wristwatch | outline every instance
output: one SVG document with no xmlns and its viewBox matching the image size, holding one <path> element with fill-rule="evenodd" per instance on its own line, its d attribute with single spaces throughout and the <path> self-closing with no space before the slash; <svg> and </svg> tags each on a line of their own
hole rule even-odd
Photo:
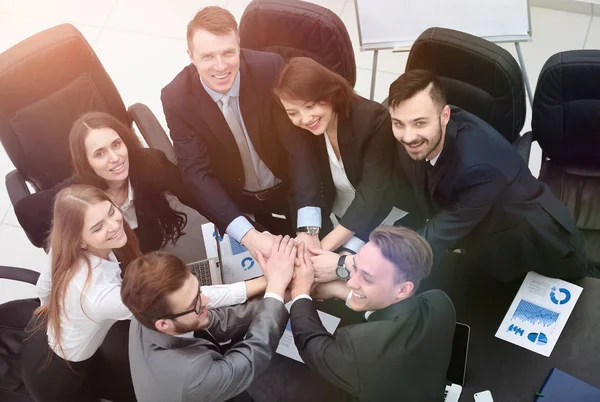
<svg viewBox="0 0 600 402">
<path fill-rule="evenodd" d="M 341 279 L 345 281 L 348 281 L 350 277 L 350 273 L 345 264 L 346 255 L 341 255 L 339 258 L 336 269 L 336 275 Z"/>
<path fill-rule="evenodd" d="M 298 227 L 297 231 L 300 233 L 306 233 L 310 235 L 318 235 L 320 231 L 320 227 L 318 226 L 305 226 L 301 227 Z"/>
</svg>

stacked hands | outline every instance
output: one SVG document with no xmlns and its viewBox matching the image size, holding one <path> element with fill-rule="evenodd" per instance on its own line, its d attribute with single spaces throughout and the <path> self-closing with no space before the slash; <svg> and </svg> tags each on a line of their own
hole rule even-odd
<svg viewBox="0 0 600 402">
<path fill-rule="evenodd" d="M 345 300 L 350 291 L 345 281 L 339 280 L 335 273 L 339 255 L 335 253 L 306 245 L 303 240 L 290 238 L 289 236 L 273 236 L 271 247 L 266 254 L 256 249 L 256 259 L 261 266 L 267 282 L 266 292 L 278 294 L 284 299 L 292 299 L 304 294 L 320 300 L 334 297 L 340 299 Z M 353 267 L 353 256 L 347 256 L 346 264 Z"/>
</svg>

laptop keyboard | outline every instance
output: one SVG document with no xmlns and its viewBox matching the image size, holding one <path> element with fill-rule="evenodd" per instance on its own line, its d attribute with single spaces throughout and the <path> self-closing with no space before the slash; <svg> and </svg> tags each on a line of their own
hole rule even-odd
<svg viewBox="0 0 600 402">
<path fill-rule="evenodd" d="M 200 261 L 188 264 L 191 271 L 197 278 L 202 286 L 207 286 L 212 285 L 212 282 L 210 270 L 210 264 L 208 260 Z"/>
</svg>

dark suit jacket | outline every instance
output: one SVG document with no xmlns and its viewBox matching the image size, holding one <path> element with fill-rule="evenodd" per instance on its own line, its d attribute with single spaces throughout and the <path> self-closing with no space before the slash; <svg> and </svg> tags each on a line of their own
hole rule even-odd
<svg viewBox="0 0 600 402">
<path fill-rule="evenodd" d="M 221 348 L 209 340 L 201 338 L 183 338 L 161 333 L 141 326 L 136 320 L 132 319 L 129 338 L 129 354 L 132 377 L 137 399 L 146 402 L 199 402 L 223 401 L 234 397 L 244 391 L 260 373 L 266 370 L 277 347 L 288 317 L 287 311 L 280 301 L 267 298 L 236 306 L 209 310 L 211 321 L 207 330 L 218 342 L 223 342 L 246 335 L 244 340 L 236 344 L 223 354 Z"/>
<path fill-rule="evenodd" d="M 340 221 L 341 225 L 355 232 L 359 237 L 366 239 L 371 231 L 383 221 L 394 205 L 404 209 L 415 208 L 415 202 L 411 190 L 401 190 L 400 177 L 394 168 L 397 157 L 389 112 L 378 103 L 360 97 L 353 102 L 349 117 L 340 114 L 338 124 L 338 140 L 341 156 L 348 179 L 356 190 L 355 198 Z M 316 136 L 305 130 L 282 132 L 282 140 L 290 157 L 297 208 L 309 206 L 318 206 L 322 208 L 322 218 L 328 220 L 336 193 L 329 162 L 324 135 Z"/>
<path fill-rule="evenodd" d="M 367 322 L 340 328 L 332 336 L 322 325 L 313 302 L 307 299 L 297 300 L 292 306 L 290 315 L 295 342 L 301 357 L 310 368 L 351 395 L 348 400 L 368 402 L 416 402 L 443 401 L 446 382 L 446 374 L 450 360 L 455 323 L 455 314 L 453 304 L 445 293 L 439 290 L 433 290 L 411 297 L 371 314 Z"/>
<path fill-rule="evenodd" d="M 429 162 L 412 160 L 407 154 L 403 146 L 398 144 L 403 169 L 411 180 L 421 206 L 425 208 L 430 220 L 419 232 L 429 241 L 437 258 L 451 247 L 462 247 L 467 251 L 467 256 L 493 276 L 501 280 L 508 281 L 524 274 L 530 270 L 536 270 L 542 274 L 557 277 L 572 278 L 582 276 L 586 258 L 580 235 L 570 217 L 568 210 L 551 192 L 547 186 L 534 178 L 524 161 L 512 146 L 493 128 L 475 116 L 456 107 L 452 107 L 443 149 L 427 180 L 426 168 Z"/>
<path fill-rule="evenodd" d="M 170 84 L 163 88 L 161 98 L 179 166 L 183 174 L 184 180 L 198 205 L 199 212 L 215 223 L 223 233 L 230 222 L 244 212 L 254 212 L 242 195 L 244 184 L 244 173 L 240 154 L 233 135 L 218 106 L 204 89 L 195 66 L 190 64 L 180 72 Z M 292 129 L 292 125 L 282 111 L 275 107 L 272 91 L 277 77 L 284 64 L 283 58 L 276 54 L 242 49 L 240 56 L 240 107 L 248 134 L 259 156 L 275 176 L 285 182 L 288 173 L 287 156 L 282 148 L 277 131 L 281 129 Z"/>
<path fill-rule="evenodd" d="M 35 193 L 20 200 L 15 206 L 15 213 L 21 225 L 31 242 L 37 247 L 45 247 L 51 228 L 53 215 L 54 201 L 59 191 L 74 184 L 78 184 L 73 176 L 50 189 Z M 193 203 L 185 188 L 178 168 L 168 160 L 162 151 L 148 148 L 143 148 L 142 157 L 152 160 L 151 165 L 156 167 L 152 171 L 144 173 L 155 178 L 154 182 L 160 192 L 168 192 L 175 196 L 183 203 L 194 209 Z M 158 219 L 154 213 L 151 205 L 146 204 L 143 198 L 136 196 L 134 189 L 134 204 L 138 221 L 138 227 L 135 231 L 138 237 L 141 249 L 143 253 L 159 250 L 163 241 L 162 234 Z"/>
</svg>

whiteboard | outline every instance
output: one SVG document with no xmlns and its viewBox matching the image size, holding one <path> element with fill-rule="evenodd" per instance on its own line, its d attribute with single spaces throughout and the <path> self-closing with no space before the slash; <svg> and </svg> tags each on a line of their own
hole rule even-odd
<svg viewBox="0 0 600 402">
<path fill-rule="evenodd" d="M 422 32 L 431 27 L 443 27 L 471 34 L 495 42 L 511 42 L 526 41 L 531 39 L 530 17 L 528 0 L 355 0 L 361 50 L 398 49 L 410 47 Z"/>
</svg>

